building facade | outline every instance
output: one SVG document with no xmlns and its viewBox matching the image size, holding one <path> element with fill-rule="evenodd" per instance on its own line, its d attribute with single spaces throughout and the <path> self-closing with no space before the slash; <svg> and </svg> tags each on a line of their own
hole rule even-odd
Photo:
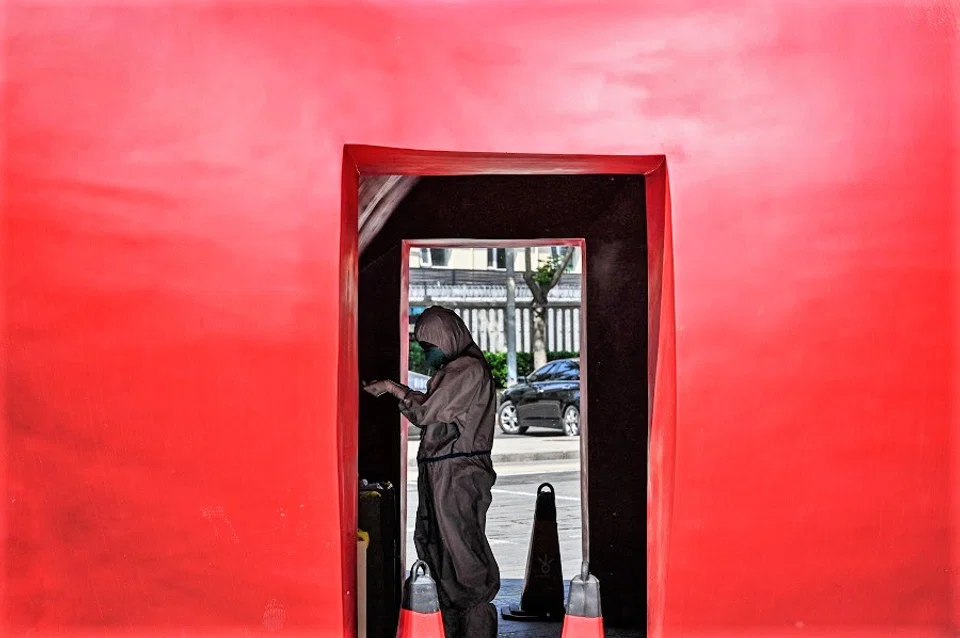
<svg viewBox="0 0 960 638">
<path fill-rule="evenodd" d="M 506 248 L 433 248 L 411 248 L 409 300 L 411 336 L 416 318 L 424 308 L 438 304 L 452 309 L 463 318 L 481 349 L 490 352 L 507 352 L 505 318 L 507 294 Z M 579 352 L 582 257 L 580 248 L 573 248 L 574 254 L 558 285 L 550 291 L 548 298 L 550 302 L 547 312 L 547 351 Z M 521 276 L 526 268 L 526 250 L 515 248 L 516 311 L 516 347 L 519 352 L 532 352 L 532 294 Z M 530 247 L 531 265 L 535 268 L 554 257 L 562 257 L 563 247 Z"/>
</svg>

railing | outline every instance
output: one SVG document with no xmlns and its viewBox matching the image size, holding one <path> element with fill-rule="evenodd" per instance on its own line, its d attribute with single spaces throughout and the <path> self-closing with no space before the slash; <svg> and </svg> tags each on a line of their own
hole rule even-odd
<svg viewBox="0 0 960 638">
<path fill-rule="evenodd" d="M 505 271 L 489 270 L 466 270 L 435 268 L 410 269 L 409 305 L 413 308 L 439 304 L 454 310 L 463 318 L 481 349 L 493 352 L 506 352 L 505 311 L 507 290 Z M 579 351 L 580 330 L 581 278 L 580 273 L 565 273 L 558 284 L 549 293 L 549 305 L 546 318 L 547 330 L 547 348 L 551 351 Z M 516 337 L 517 351 L 532 352 L 532 294 L 519 273 L 516 276 Z"/>
<path fill-rule="evenodd" d="M 417 302 L 424 303 L 435 303 L 469 301 L 496 302 L 505 304 L 507 291 L 506 285 L 476 284 L 457 284 L 415 283 L 411 282 L 409 293 L 411 303 Z M 579 286 L 558 285 L 550 291 L 549 296 L 550 301 L 572 301 L 579 304 L 581 300 L 581 291 Z M 518 303 L 528 303 L 532 301 L 532 293 L 521 280 L 516 287 L 516 299 Z"/>
<path fill-rule="evenodd" d="M 426 393 L 427 389 L 427 384 L 430 378 L 431 377 L 412 371 L 408 371 L 408 387 L 416 391 Z"/>
<path fill-rule="evenodd" d="M 415 284 L 456 285 L 461 284 L 505 286 L 506 282 L 506 272 L 502 270 L 480 270 L 437 268 L 410 268 L 410 283 Z M 581 273 L 564 273 L 558 285 L 568 287 L 581 287 Z M 518 290 L 525 287 L 522 278 L 522 273 L 517 272 L 515 276 Z"/>
<path fill-rule="evenodd" d="M 443 302 L 445 306 L 457 312 L 468 326 L 475 341 L 482 350 L 493 352 L 506 352 L 505 309 L 504 304 L 462 300 L 458 301 Z M 548 306 L 546 317 L 547 347 L 548 351 L 561 351 L 580 352 L 580 303 L 557 301 Z M 529 303 L 525 304 L 517 303 L 515 324 L 517 352 L 532 352 L 532 315 Z M 411 299 L 411 306 L 416 306 L 415 301 Z"/>
</svg>

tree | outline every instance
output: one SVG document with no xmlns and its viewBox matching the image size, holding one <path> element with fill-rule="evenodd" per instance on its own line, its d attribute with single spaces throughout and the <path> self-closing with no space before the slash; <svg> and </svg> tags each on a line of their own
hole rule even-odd
<svg viewBox="0 0 960 638">
<path fill-rule="evenodd" d="M 534 369 L 538 369 L 547 363 L 546 328 L 547 309 L 549 305 L 548 294 L 558 283 L 573 257 L 574 247 L 567 248 L 562 255 L 555 255 L 534 270 L 531 261 L 531 250 L 528 246 L 525 250 L 526 269 L 522 276 L 533 297 L 532 305 L 533 325 L 533 351 Z"/>
</svg>

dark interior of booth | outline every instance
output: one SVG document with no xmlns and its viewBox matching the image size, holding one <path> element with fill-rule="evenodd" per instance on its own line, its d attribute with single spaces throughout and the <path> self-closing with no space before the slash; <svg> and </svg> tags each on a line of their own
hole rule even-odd
<svg viewBox="0 0 960 638">
<path fill-rule="evenodd" d="M 358 311 L 359 372 L 362 379 L 400 378 L 400 321 L 403 240 L 469 239 L 494 241 L 581 238 L 585 239 L 585 327 L 587 338 L 587 446 L 590 571 L 599 578 L 604 621 L 608 626 L 643 630 L 646 618 L 646 504 L 648 399 L 647 358 L 648 287 L 645 186 L 643 175 L 481 175 L 420 178 L 360 256 Z M 361 497 L 360 517 L 382 537 L 368 549 L 368 608 L 367 627 L 370 638 L 394 636 L 401 594 L 400 552 L 405 524 L 399 520 L 399 500 L 405 477 L 401 475 L 401 432 L 396 403 L 360 393 L 358 466 L 360 478 L 373 483 L 389 482 L 395 489 L 382 491 L 380 505 Z"/>
</svg>

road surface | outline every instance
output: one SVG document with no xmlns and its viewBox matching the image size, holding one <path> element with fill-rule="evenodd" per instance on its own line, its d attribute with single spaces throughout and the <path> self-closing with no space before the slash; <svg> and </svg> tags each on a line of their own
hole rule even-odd
<svg viewBox="0 0 960 638">
<path fill-rule="evenodd" d="M 550 482 L 556 490 L 557 514 L 563 577 L 566 581 L 579 571 L 581 559 L 581 542 L 579 460 L 559 460 L 524 463 L 505 463 L 495 466 L 498 478 L 493 490 L 493 501 L 488 515 L 487 535 L 501 570 L 501 578 L 523 578 L 532 529 L 537 487 L 544 482 Z M 408 474 L 407 493 L 406 563 L 416 555 L 412 535 L 417 502 L 415 465 Z"/>
</svg>

